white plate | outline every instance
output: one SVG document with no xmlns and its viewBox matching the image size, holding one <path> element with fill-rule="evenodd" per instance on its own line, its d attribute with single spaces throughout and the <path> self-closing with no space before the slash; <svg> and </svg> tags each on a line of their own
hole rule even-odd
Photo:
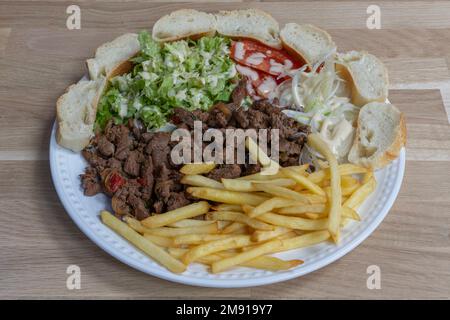
<svg viewBox="0 0 450 320">
<path fill-rule="evenodd" d="M 84 196 L 80 183 L 79 175 L 83 172 L 87 164 L 80 153 L 74 153 L 59 146 L 55 140 L 56 122 L 53 127 L 50 144 L 50 162 L 52 178 L 57 192 L 66 210 L 77 225 L 90 239 L 107 252 L 124 263 L 151 275 L 164 279 L 185 284 L 209 287 L 246 287 L 262 285 L 283 281 L 310 273 L 335 261 L 353 249 L 371 234 L 387 214 L 398 194 L 404 173 L 405 161 L 405 152 L 403 148 L 398 159 L 382 170 L 376 171 L 377 186 L 376 190 L 365 202 L 359 210 L 362 221 L 349 223 L 342 232 L 340 244 L 324 243 L 307 248 L 288 251 L 275 255 L 284 259 L 302 259 L 306 263 L 288 271 L 276 272 L 264 271 L 243 267 L 235 268 L 227 272 L 216 274 L 210 274 L 203 265 L 197 264 L 190 265 L 183 274 L 174 274 L 150 259 L 140 251 L 101 223 L 98 212 L 103 209 L 110 209 L 110 201 L 104 194 L 91 197 Z"/>
</svg>

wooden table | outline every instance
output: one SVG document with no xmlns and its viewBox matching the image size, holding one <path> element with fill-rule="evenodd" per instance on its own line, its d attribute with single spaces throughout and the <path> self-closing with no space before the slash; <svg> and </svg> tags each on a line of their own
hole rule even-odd
<svg viewBox="0 0 450 320">
<path fill-rule="evenodd" d="M 381 9 L 382 30 L 370 30 L 366 28 L 368 2 L 243 3 L 204 4 L 79 2 L 81 9 L 81 30 L 67 30 L 66 25 L 66 6 L 78 2 L 34 1 L 1 1 L 0 7 L 0 298 L 277 298 L 286 299 L 319 298 L 450 298 L 450 292 L 450 73 L 450 2 L 396 1 L 376 1 Z M 406 173 L 401 191 L 393 208 L 377 230 L 357 248 L 338 261 L 307 276 L 277 284 L 253 288 L 233 289 L 198 288 L 172 283 L 152 277 L 128 267 L 107 254 L 94 244 L 78 229 L 65 212 L 55 192 L 50 176 L 48 153 L 50 129 L 55 117 L 55 101 L 68 85 L 78 80 L 86 71 L 84 62 L 100 44 L 123 33 L 151 27 L 158 17 L 183 6 L 209 10 L 255 7 L 267 10 L 281 23 L 292 21 L 315 24 L 328 30 L 341 50 L 367 50 L 381 58 L 390 70 L 390 99 L 406 114 L 408 133 Z M 73 264 L 81 266 L 81 290 L 67 290 L 66 285 L 66 268 Z M 368 290 L 366 284 L 368 275 L 365 271 L 370 264 L 381 268 L 381 290 Z"/>
</svg>

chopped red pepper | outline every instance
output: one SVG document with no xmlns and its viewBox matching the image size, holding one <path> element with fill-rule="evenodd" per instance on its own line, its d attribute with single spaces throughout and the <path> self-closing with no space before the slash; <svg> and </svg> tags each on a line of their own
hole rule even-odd
<svg viewBox="0 0 450 320">
<path fill-rule="evenodd" d="M 119 174 L 115 172 L 111 172 L 107 178 L 105 182 L 105 184 L 108 190 L 113 193 L 117 191 L 121 186 L 125 184 L 125 179 Z"/>
</svg>

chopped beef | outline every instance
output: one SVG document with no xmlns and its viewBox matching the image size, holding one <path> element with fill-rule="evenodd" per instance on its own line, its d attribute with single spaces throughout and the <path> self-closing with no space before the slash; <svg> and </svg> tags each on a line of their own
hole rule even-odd
<svg viewBox="0 0 450 320">
<path fill-rule="evenodd" d="M 194 127 L 194 121 L 198 119 L 197 118 L 195 114 L 188 111 L 188 110 L 181 108 L 178 107 L 173 110 L 173 114 L 171 118 L 171 120 L 174 124 L 179 125 L 183 123 L 187 125 L 187 129 L 193 129 Z"/>
<path fill-rule="evenodd" d="M 238 84 L 236 88 L 233 91 L 231 96 L 232 102 L 238 106 L 239 107 L 242 103 L 242 102 L 245 98 L 247 94 L 246 84 L 247 80 L 246 79 L 242 79 Z"/>
<path fill-rule="evenodd" d="M 145 148 L 145 152 L 152 157 L 154 167 L 157 167 L 162 164 L 168 165 L 168 157 L 170 153 L 170 149 L 169 145 L 170 139 L 170 133 L 166 132 L 155 132 Z"/>
<path fill-rule="evenodd" d="M 205 112 L 199 109 L 192 111 L 192 113 L 196 118 L 196 120 L 198 120 L 202 122 L 207 122 L 209 117 L 209 113 L 207 112 Z"/>
<path fill-rule="evenodd" d="M 232 110 L 229 105 L 227 105 L 223 103 L 219 103 L 212 107 L 210 111 L 210 115 L 208 119 L 208 125 L 209 127 L 218 128 L 223 128 L 227 126 L 232 116 Z"/>
<path fill-rule="evenodd" d="M 115 140 L 116 142 L 116 148 L 115 157 L 119 160 L 124 160 L 128 157 L 132 143 L 129 130 L 125 125 L 118 125 L 119 129 Z"/>
<path fill-rule="evenodd" d="M 221 166 L 217 167 L 210 172 L 208 173 L 207 177 L 218 181 L 222 178 L 230 179 L 240 177 L 241 175 L 241 169 L 240 165 L 236 164 L 228 164 Z"/>
<path fill-rule="evenodd" d="M 115 150 L 115 148 L 114 144 L 109 141 L 106 137 L 107 136 L 100 136 L 97 142 L 98 152 L 104 156 L 109 157 L 113 155 Z"/>
<path fill-rule="evenodd" d="M 245 164 L 244 167 L 244 172 L 243 176 L 245 176 L 257 173 L 261 170 L 261 165 L 259 164 Z"/>
<path fill-rule="evenodd" d="M 123 168 L 125 172 L 131 176 L 135 177 L 139 175 L 140 171 L 140 163 L 142 160 L 143 155 L 136 150 L 130 152 L 129 155 L 125 161 L 124 166 Z"/>
<path fill-rule="evenodd" d="M 140 220 L 144 219 L 149 216 L 149 213 L 147 207 L 146 209 L 145 201 L 141 198 L 135 195 L 136 194 L 132 194 L 128 196 L 127 201 L 131 206 L 137 219 Z"/>
<path fill-rule="evenodd" d="M 249 125 L 249 120 L 245 111 L 243 108 L 237 108 L 237 109 L 233 111 L 233 117 L 239 126 L 241 128 L 246 129 Z"/>
<path fill-rule="evenodd" d="M 89 167 L 85 172 L 85 173 L 81 175 L 82 186 L 84 190 L 84 194 L 87 196 L 93 196 L 101 192 L 102 192 L 102 187 L 98 178 L 97 171 L 94 167 Z"/>
<path fill-rule="evenodd" d="M 173 210 L 186 205 L 190 203 L 190 200 L 187 199 L 185 193 L 183 192 L 177 192 L 179 193 L 172 192 L 167 202 L 167 209 L 168 211 Z"/>
</svg>

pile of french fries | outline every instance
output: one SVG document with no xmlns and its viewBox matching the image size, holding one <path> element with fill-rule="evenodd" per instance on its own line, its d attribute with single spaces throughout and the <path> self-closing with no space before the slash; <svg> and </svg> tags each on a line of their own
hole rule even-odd
<svg viewBox="0 0 450 320">
<path fill-rule="evenodd" d="M 220 182 L 202 176 L 216 167 L 210 163 L 184 165 L 181 170 L 184 175 L 181 182 L 189 186 L 186 191 L 196 198 L 209 201 L 201 201 L 161 214 L 153 215 L 141 221 L 128 216 L 122 221 L 106 211 L 101 212 L 102 221 L 149 256 L 173 272 L 182 273 L 190 263 L 196 262 L 208 265 L 213 273 L 223 272 L 237 265 L 274 271 L 290 269 L 303 263 L 302 260 L 283 260 L 269 255 L 273 253 L 311 246 L 330 239 L 336 243 L 339 241 L 340 230 L 351 220 L 359 221 L 360 217 L 356 210 L 375 189 L 376 183 L 373 172 L 365 168 L 349 164 L 338 165 L 335 157 L 319 136 L 313 134 L 308 137 L 308 144 L 326 158 L 321 167 L 312 173 L 308 173 L 308 165 L 280 167 L 275 163 L 250 139 L 246 141 L 250 156 L 260 162 L 263 167 L 260 173 L 233 179 L 224 179 Z M 266 174 L 275 167 L 276 174 Z"/>
</svg>

